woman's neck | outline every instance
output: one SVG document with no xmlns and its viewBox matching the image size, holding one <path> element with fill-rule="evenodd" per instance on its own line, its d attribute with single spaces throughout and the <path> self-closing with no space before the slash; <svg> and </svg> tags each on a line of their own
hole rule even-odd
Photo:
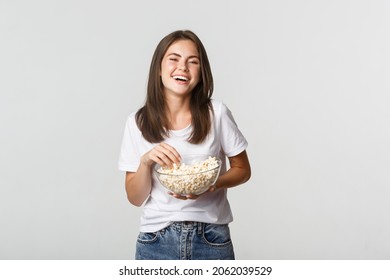
<svg viewBox="0 0 390 280">
<path fill-rule="evenodd" d="M 166 112 L 168 120 L 170 125 L 169 129 L 172 130 L 179 130 L 188 127 L 191 123 L 192 120 L 191 115 L 190 104 L 190 100 L 189 98 L 185 99 L 181 98 L 176 98 L 168 100 L 167 101 L 167 112 Z"/>
</svg>

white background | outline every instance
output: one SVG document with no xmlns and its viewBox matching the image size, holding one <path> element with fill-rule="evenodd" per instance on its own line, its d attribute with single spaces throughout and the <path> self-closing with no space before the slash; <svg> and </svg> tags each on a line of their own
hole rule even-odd
<svg viewBox="0 0 390 280">
<path fill-rule="evenodd" d="M 235 219 L 231 226 L 237 259 L 390 259 L 390 202 L 390 135 L 389 84 L 385 77 L 389 77 L 388 36 L 389 3 L 384 1 L 310 0 L 252 1 L 248 0 L 214 1 L 205 0 L 185 1 L 151 1 L 87 0 L 49 1 L 5 0 L 0 5 L 0 259 L 132 259 L 141 210 L 127 203 L 124 187 L 124 173 L 116 169 L 123 129 L 127 115 L 143 104 L 150 61 L 155 47 L 162 37 L 176 29 L 190 29 L 197 33 L 207 49 L 215 80 L 215 98 L 223 100 L 232 111 L 239 126 L 249 141 L 248 152 L 254 174 L 249 182 L 228 192 Z"/>
</svg>

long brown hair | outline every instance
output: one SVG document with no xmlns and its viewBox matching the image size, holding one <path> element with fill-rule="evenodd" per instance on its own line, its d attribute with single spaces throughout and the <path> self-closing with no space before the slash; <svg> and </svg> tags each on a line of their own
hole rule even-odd
<svg viewBox="0 0 390 280">
<path fill-rule="evenodd" d="M 188 141 L 195 144 L 200 143 L 207 137 L 211 127 L 211 116 L 210 112 L 212 112 L 211 98 L 213 91 L 213 79 L 211 69 L 206 51 L 201 41 L 196 34 L 189 30 L 179 30 L 169 34 L 162 39 L 157 46 L 152 58 L 149 73 L 145 105 L 136 112 L 136 122 L 144 138 L 151 143 L 157 143 L 163 141 L 165 137 L 169 136 L 169 122 L 165 113 L 165 100 L 163 92 L 164 88 L 160 75 L 162 60 L 168 48 L 175 42 L 179 40 L 190 40 L 197 46 L 200 62 L 200 78 L 199 82 L 193 90 L 191 94 L 190 107 L 192 118 L 192 125 L 193 129 Z"/>
</svg>

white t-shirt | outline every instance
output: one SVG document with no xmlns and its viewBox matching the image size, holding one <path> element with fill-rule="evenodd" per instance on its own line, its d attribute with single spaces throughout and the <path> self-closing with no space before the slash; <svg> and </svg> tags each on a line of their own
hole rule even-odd
<svg viewBox="0 0 390 280">
<path fill-rule="evenodd" d="M 202 195 L 198 199 L 192 200 L 182 200 L 172 197 L 165 188 L 161 186 L 154 174 L 153 176 L 151 193 L 144 203 L 143 208 L 143 213 L 141 217 L 140 228 L 140 232 L 154 232 L 162 229 L 176 221 L 195 221 L 207 223 L 222 224 L 230 223 L 233 219 L 229 203 L 227 199 L 227 189 L 223 188 L 213 192 L 208 192 Z M 222 165 L 220 174 L 226 173 L 226 158 L 237 155 L 245 150 L 248 144 L 246 140 L 237 126 L 231 112 L 223 102 L 212 99 L 214 114 L 211 131 L 205 141 L 199 144 L 192 144 L 187 141 L 193 127 L 189 126 L 181 130 L 171 130 L 168 138 L 163 141 L 174 147 L 181 155 L 190 154 L 207 154 L 212 156 L 216 156 L 222 159 Z M 125 128 L 118 165 L 119 169 L 123 171 L 136 172 L 139 165 L 141 156 L 158 144 L 151 143 L 144 139 L 135 122 L 135 112 L 128 116 Z"/>
</svg>

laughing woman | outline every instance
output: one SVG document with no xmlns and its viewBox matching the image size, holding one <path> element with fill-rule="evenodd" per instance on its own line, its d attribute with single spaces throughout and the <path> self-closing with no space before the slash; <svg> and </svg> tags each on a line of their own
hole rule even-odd
<svg viewBox="0 0 390 280">
<path fill-rule="evenodd" d="M 238 127 L 230 111 L 223 102 L 211 98 L 213 91 L 213 77 L 205 48 L 196 34 L 188 30 L 179 30 L 169 34 L 160 41 L 152 58 L 149 74 L 146 100 L 144 106 L 129 115 L 125 127 L 119 161 L 119 170 L 126 171 L 125 184 L 128 200 L 134 205 L 143 207 L 139 233 L 136 245 L 136 259 L 196 259 L 200 260 L 221 259 L 230 260 L 234 259 L 234 251 L 229 229 L 229 224 L 233 219 L 227 196 L 228 189 L 245 183 L 251 177 L 251 169 L 246 150 L 248 143 Z M 180 164 L 181 158 L 187 154 L 205 154 L 219 158 L 223 161 L 220 174 L 215 184 L 206 192 L 200 195 L 182 195 L 168 192 L 158 181 L 152 171 L 155 164 L 169 167 L 175 164 Z"/>
</svg>

